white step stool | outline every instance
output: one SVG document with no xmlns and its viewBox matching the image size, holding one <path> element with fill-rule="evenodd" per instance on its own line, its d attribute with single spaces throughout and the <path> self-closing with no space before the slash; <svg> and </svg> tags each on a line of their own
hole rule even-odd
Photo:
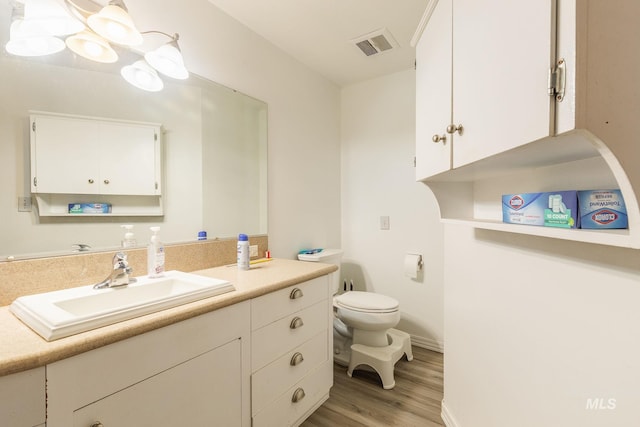
<svg viewBox="0 0 640 427">
<path fill-rule="evenodd" d="M 350 378 L 354 370 L 360 365 L 367 365 L 374 369 L 378 374 L 382 381 L 384 389 L 391 389 L 395 386 L 394 371 L 394 367 L 398 360 L 405 354 L 410 362 L 413 358 L 410 335 L 406 333 L 392 328 L 388 330 L 387 334 L 390 341 L 390 345 L 383 347 L 373 347 L 360 344 L 351 344 L 351 355 L 347 372 Z"/>
</svg>

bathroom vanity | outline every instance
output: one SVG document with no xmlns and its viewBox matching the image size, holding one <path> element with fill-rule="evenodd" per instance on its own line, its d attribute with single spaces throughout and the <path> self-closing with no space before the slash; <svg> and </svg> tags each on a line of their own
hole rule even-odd
<svg viewBox="0 0 640 427">
<path fill-rule="evenodd" d="M 231 292 L 50 342 L 45 341 L 11 314 L 6 306 L 0 309 L 0 426 L 108 426 L 183 425 L 270 426 L 297 425 L 326 400 L 332 383 L 331 324 L 332 318 L 330 276 L 337 269 L 332 265 L 284 260 L 275 260 L 254 266 L 248 272 L 229 267 L 219 267 L 195 272 L 202 275 L 231 281 L 237 290 Z"/>
</svg>

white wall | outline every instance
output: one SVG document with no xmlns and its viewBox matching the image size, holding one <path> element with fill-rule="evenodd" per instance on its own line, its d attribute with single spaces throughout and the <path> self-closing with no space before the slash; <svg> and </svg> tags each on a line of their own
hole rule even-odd
<svg viewBox="0 0 640 427">
<path fill-rule="evenodd" d="M 640 418 L 640 315 L 640 252 L 635 250 L 481 230 L 475 231 L 468 227 L 449 225 L 445 227 L 445 383 L 444 410 L 450 417 L 450 427 L 624 426 L 638 425 Z"/>
<path fill-rule="evenodd" d="M 435 198 L 426 186 L 416 182 L 413 161 L 415 150 L 415 70 L 408 70 L 342 88 L 342 246 L 345 251 L 341 275 L 348 280 L 353 279 L 356 289 L 373 291 L 396 298 L 400 303 L 402 318 L 398 328 L 412 334 L 414 343 L 433 349 L 443 349 L 443 231 Z M 415 281 L 405 276 L 403 270 L 404 255 L 409 252 L 422 254 L 425 261 L 424 273 Z M 380 230 L 380 216 L 390 216 L 390 230 Z"/>
</svg>

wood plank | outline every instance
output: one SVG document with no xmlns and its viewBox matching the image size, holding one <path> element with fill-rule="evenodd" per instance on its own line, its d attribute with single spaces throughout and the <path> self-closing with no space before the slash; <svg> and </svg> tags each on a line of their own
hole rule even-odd
<svg viewBox="0 0 640 427">
<path fill-rule="evenodd" d="M 395 371 L 396 386 L 391 390 L 384 390 L 379 376 L 375 373 L 357 369 L 350 379 L 346 373 L 346 368 L 334 363 L 334 385 L 330 393 L 330 398 L 303 423 L 301 427 L 369 427 L 384 426 L 421 427 L 444 426 L 440 414 L 443 395 L 443 354 L 413 346 L 414 361 L 408 362 L 404 357 L 396 364 Z"/>
</svg>

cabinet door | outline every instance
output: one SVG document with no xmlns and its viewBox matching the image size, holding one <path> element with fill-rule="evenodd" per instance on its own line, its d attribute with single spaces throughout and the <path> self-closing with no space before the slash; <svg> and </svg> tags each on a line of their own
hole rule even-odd
<svg viewBox="0 0 640 427">
<path fill-rule="evenodd" d="M 159 168 L 159 151 L 158 132 L 153 126 L 104 122 L 100 124 L 100 186 L 101 194 L 126 195 L 152 195 L 159 194 L 159 178 L 156 173 Z"/>
<path fill-rule="evenodd" d="M 161 171 L 160 127 L 152 124 L 132 123 L 77 117 L 34 115 L 32 119 L 31 142 L 32 193 L 71 194 L 138 195 L 161 195 L 160 183 Z"/>
<path fill-rule="evenodd" d="M 551 62 L 551 43 L 552 1 L 474 0 L 454 0 L 453 21 L 453 122 L 463 126 L 463 134 L 456 139 L 453 149 L 453 168 L 458 167 L 550 135 L 551 109 L 552 98 L 547 95 L 548 73 Z"/>
<path fill-rule="evenodd" d="M 241 372 L 241 345 L 238 339 L 224 345 L 98 401 L 75 411 L 73 418 L 73 427 L 87 427 L 99 422 L 106 427 L 113 426 L 123 427 L 168 426 L 236 426 L 242 425 Z"/>
<path fill-rule="evenodd" d="M 0 377 L 0 426 L 5 427 L 20 427 L 42 425 L 45 421 L 45 369 L 43 367 Z"/>
<path fill-rule="evenodd" d="M 37 116 L 32 118 L 31 124 L 32 192 L 41 193 L 98 194 L 99 178 L 98 156 L 95 141 L 98 136 L 93 123 L 89 121 L 62 117 Z"/>
<path fill-rule="evenodd" d="M 447 125 L 451 122 L 451 111 L 452 35 L 452 0 L 439 0 L 436 6 L 416 48 L 416 179 L 420 180 L 448 170 L 452 167 L 451 160 L 453 136 L 445 133 Z M 434 136 L 441 138 L 437 143 L 432 140 Z"/>
</svg>

